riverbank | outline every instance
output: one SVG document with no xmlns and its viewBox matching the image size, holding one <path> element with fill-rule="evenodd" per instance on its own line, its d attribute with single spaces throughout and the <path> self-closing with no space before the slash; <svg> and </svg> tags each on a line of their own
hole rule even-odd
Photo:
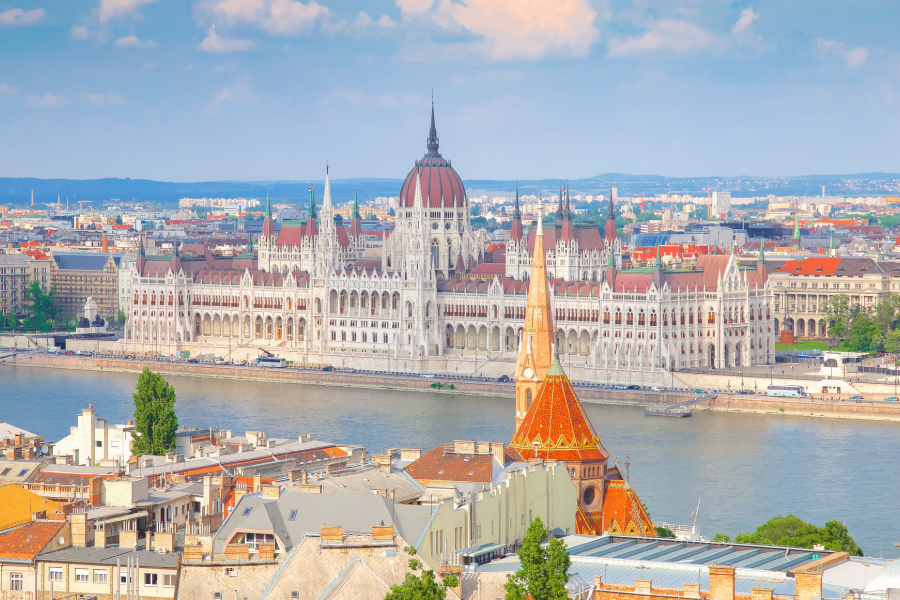
<svg viewBox="0 0 900 600">
<path fill-rule="evenodd" d="M 489 397 L 513 398 L 515 392 L 513 382 L 507 383 L 461 380 L 446 381 L 414 376 L 402 376 L 287 369 L 263 369 L 259 367 L 162 362 L 41 354 L 20 354 L 0 362 L 0 368 L 12 366 L 139 374 L 145 367 L 161 374 L 215 379 L 371 389 L 415 391 L 442 394 L 459 394 Z M 844 402 L 830 403 L 759 396 L 734 396 L 728 399 L 719 398 L 715 411 L 858 420 L 895 421 L 900 422 L 900 405 Z M 584 402 L 600 404 L 642 406 L 664 406 L 677 404 L 693 397 L 693 393 L 653 392 L 638 390 L 615 390 L 577 386 L 578 395 Z M 440 390 L 432 386 L 436 381 L 444 384 Z"/>
</svg>

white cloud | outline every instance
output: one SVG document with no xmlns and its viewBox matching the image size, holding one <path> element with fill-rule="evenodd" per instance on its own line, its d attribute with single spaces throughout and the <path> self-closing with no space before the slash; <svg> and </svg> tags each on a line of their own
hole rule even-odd
<svg viewBox="0 0 900 600">
<path fill-rule="evenodd" d="M 4 82 L 5 83 L 0 83 L 0 95 L 14 95 L 18 93 L 19 89 Z"/>
<path fill-rule="evenodd" d="M 430 11 L 434 3 L 434 0 L 396 0 L 396 4 L 404 16 L 420 16 Z"/>
<path fill-rule="evenodd" d="M 728 46 L 728 40 L 715 34 L 693 23 L 678 19 L 662 19 L 651 22 L 645 33 L 635 37 L 623 39 L 615 39 L 610 41 L 609 57 L 621 57 L 663 52 L 682 54 L 705 50 L 725 50 Z"/>
<path fill-rule="evenodd" d="M 101 23 L 105 22 L 110 19 L 132 15 L 140 19 L 141 17 L 139 10 L 145 5 L 155 1 L 156 0 L 100 0 L 98 15 Z"/>
<path fill-rule="evenodd" d="M 125 104 L 125 99 L 117 94 L 110 93 L 112 94 L 90 94 L 88 98 L 90 103 L 95 106 L 104 106 Z"/>
<path fill-rule="evenodd" d="M 207 37 L 201 41 L 198 47 L 202 51 L 210 53 L 227 53 L 243 51 L 248 51 L 254 47 L 253 41 L 248 39 L 235 39 L 218 36 L 215 30 L 215 25 L 211 25 Z"/>
<path fill-rule="evenodd" d="M 26 99 L 26 103 L 28 106 L 48 108 L 59 107 L 65 106 L 67 103 L 65 97 L 56 95 L 52 93 L 48 93 L 42 96 L 30 96 Z"/>
<path fill-rule="evenodd" d="M 248 81 L 244 80 L 238 80 L 216 93 L 215 98 L 215 103 L 222 103 L 226 102 L 237 103 L 254 103 L 262 101 L 262 97 L 253 92 Z"/>
<path fill-rule="evenodd" d="M 14 8 L 0 13 L 0 24 L 10 26 L 24 26 L 35 25 L 46 16 L 46 11 L 42 8 L 38 8 L 27 11 L 20 8 Z"/>
<path fill-rule="evenodd" d="M 860 46 L 853 48 L 849 48 L 844 42 L 825 40 L 819 37 L 817 44 L 820 52 L 836 56 L 844 60 L 847 66 L 852 69 L 862 66 L 867 60 L 869 55 L 869 51 L 867 47 Z"/>
<path fill-rule="evenodd" d="M 130 35 L 118 39 L 114 44 L 116 47 L 125 48 L 152 48 L 156 47 L 156 42 L 152 40 L 142 40 L 136 36 Z"/>
<path fill-rule="evenodd" d="M 328 8 L 311 0 L 306 3 L 294 0 L 206 0 L 198 5 L 198 12 L 213 23 L 225 25 L 249 24 L 269 33 L 284 35 L 290 35 L 308 31 L 319 21 L 329 18 L 330 12 Z"/>
<path fill-rule="evenodd" d="M 90 31 L 88 27 L 83 25 L 74 25 L 70 31 L 69 37 L 74 40 L 85 40 L 89 39 L 90 35 Z"/>
<path fill-rule="evenodd" d="M 747 30 L 752 24 L 755 21 L 760 17 L 759 13 L 754 12 L 753 8 L 746 8 L 742 11 L 738 20 L 731 29 L 732 34 L 738 34 Z"/>
<path fill-rule="evenodd" d="M 588 0 L 558 0 L 554 2 L 543 0 L 521 0 L 514 2 L 506 0 L 467 0 L 464 4 L 440 0 L 438 20 L 446 15 L 456 24 L 482 39 L 474 44 L 475 48 L 493 60 L 512 60 L 517 59 L 534 60 L 549 55 L 584 57 L 589 53 L 590 48 L 599 38 L 599 32 L 594 24 L 597 14 Z"/>
</svg>

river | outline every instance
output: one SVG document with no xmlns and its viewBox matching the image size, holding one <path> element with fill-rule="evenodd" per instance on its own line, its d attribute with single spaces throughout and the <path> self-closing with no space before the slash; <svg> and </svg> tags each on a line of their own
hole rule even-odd
<svg viewBox="0 0 900 600">
<path fill-rule="evenodd" d="M 751 530 L 774 515 L 792 513 L 819 526 L 832 519 L 843 521 L 869 556 L 899 556 L 895 543 L 900 542 L 900 463 L 895 455 L 900 427 L 895 423 L 712 412 L 699 413 L 688 419 L 644 417 L 641 407 L 586 404 L 586 410 L 613 461 L 618 456 L 624 472 L 626 456 L 630 457 L 632 483 L 654 520 L 685 524 L 702 496 L 698 525 L 703 536 Z M 203 428 L 223 426 L 241 435 L 245 430 L 266 430 L 270 436 L 292 436 L 313 431 L 321 440 L 366 446 L 373 454 L 387 447 L 428 448 L 460 438 L 508 442 L 514 432 L 513 399 L 244 381 L 170 376 L 178 397 L 177 408 L 180 423 Z M 8 366 L 0 366 L 0 419 L 53 440 L 66 436 L 81 409 L 92 403 L 100 416 L 118 424 L 130 418 L 136 375 Z"/>
</svg>

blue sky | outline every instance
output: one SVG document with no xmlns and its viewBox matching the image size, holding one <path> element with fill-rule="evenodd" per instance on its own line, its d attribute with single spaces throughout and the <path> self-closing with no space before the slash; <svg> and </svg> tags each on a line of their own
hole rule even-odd
<svg viewBox="0 0 900 600">
<path fill-rule="evenodd" d="M 464 178 L 580 178 L 603 172 L 648 173 L 677 176 L 750 174 L 767 176 L 900 170 L 900 3 L 893 0 L 798 0 L 717 2 L 709 0 L 383 0 L 327 2 L 281 0 L 0 0 L 0 176 L 87 178 L 111 176 L 181 181 L 220 179 L 293 180 L 320 178 L 328 160 L 334 177 L 403 177 L 424 149 L 432 87 L 442 150 Z"/>
</svg>

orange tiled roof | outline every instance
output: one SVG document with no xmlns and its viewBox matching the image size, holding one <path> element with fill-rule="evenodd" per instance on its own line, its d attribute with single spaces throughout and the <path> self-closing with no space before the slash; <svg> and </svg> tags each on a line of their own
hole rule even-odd
<svg viewBox="0 0 900 600">
<path fill-rule="evenodd" d="M 516 449 L 524 459 L 538 458 L 564 461 L 579 460 L 598 460 L 608 457 L 569 380 L 555 356 L 547 375 L 509 446 Z"/>
<path fill-rule="evenodd" d="M 780 273 L 789 273 L 797 275 L 833 275 L 838 268 L 842 259 L 837 257 L 824 257 L 820 258 L 815 257 L 799 260 L 792 260 L 786 261 L 782 267 L 777 271 Z"/>
<path fill-rule="evenodd" d="M 43 511 L 51 512 L 58 509 L 59 505 L 17 485 L 5 485 L 0 487 L 0 531 L 30 522 L 34 512 Z"/>
<path fill-rule="evenodd" d="M 493 454 L 456 453 L 452 446 L 438 446 L 407 466 L 405 470 L 411 477 L 425 487 L 431 482 L 480 482 L 489 483 L 492 479 L 492 471 Z"/>
<path fill-rule="evenodd" d="M 0 535 L 0 559 L 24 559 L 31 560 L 46 547 L 47 547 L 66 523 L 65 521 L 37 521 L 29 523 Z"/>
<path fill-rule="evenodd" d="M 607 481 L 602 514 L 602 530 L 611 534 L 624 535 L 644 536 L 651 537 L 656 536 L 656 531 L 636 493 L 627 481 L 619 479 L 613 479 Z M 592 521 L 601 515 L 591 514 Z"/>
</svg>

